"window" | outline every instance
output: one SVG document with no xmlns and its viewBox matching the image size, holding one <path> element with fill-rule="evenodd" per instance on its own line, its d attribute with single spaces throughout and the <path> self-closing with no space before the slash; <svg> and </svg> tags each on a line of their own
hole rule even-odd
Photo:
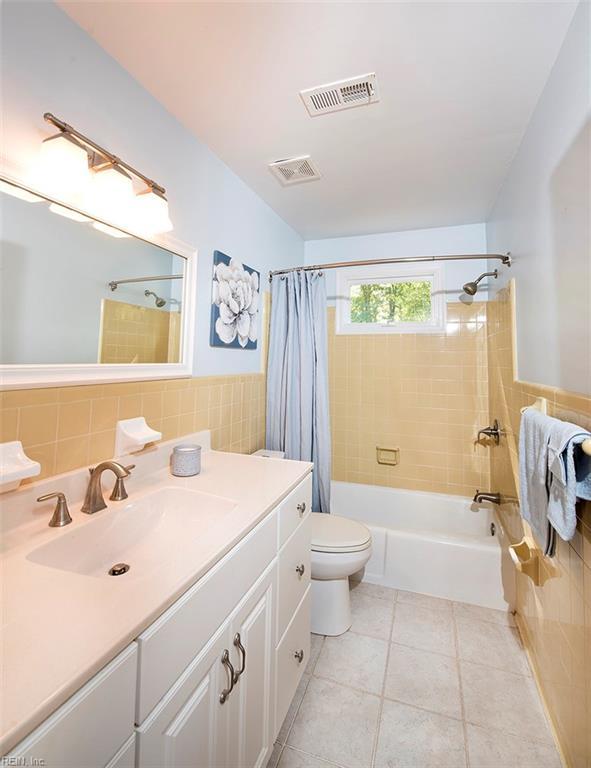
<svg viewBox="0 0 591 768">
<path fill-rule="evenodd" d="M 442 265 L 420 263 L 413 265 L 394 264 L 342 269 L 337 276 L 337 334 L 402 333 L 435 333 L 444 331 L 445 315 L 445 299 L 442 288 Z"/>
</svg>

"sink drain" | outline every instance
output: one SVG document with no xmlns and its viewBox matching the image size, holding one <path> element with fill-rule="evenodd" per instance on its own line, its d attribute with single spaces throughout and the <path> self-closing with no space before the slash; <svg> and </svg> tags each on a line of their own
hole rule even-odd
<svg viewBox="0 0 591 768">
<path fill-rule="evenodd" d="M 130 566 L 125 563 L 117 563 L 110 568 L 108 572 L 110 576 L 117 576 L 122 575 L 126 573 L 130 570 Z"/>
</svg>

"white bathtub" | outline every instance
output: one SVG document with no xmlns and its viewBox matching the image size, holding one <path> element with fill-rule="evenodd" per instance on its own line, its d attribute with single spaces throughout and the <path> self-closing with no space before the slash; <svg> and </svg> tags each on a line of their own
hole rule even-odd
<svg viewBox="0 0 591 768">
<path fill-rule="evenodd" d="M 502 553 L 498 536 L 499 528 L 492 509 L 488 504 L 475 505 L 469 498 L 333 481 L 331 504 L 332 513 L 361 521 L 372 530 L 373 554 L 365 569 L 364 580 L 373 583 L 503 610 L 513 601 L 513 589 L 502 578 Z M 495 535 L 490 534 L 494 523 Z"/>
</svg>

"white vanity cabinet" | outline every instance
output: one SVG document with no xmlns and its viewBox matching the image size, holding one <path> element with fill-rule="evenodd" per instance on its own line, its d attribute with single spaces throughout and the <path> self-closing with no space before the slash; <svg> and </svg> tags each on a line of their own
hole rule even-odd
<svg viewBox="0 0 591 768">
<path fill-rule="evenodd" d="M 264 767 L 272 740 L 271 725 L 274 661 L 274 597 L 276 581 L 276 568 L 274 562 L 264 573 L 233 613 L 223 624 L 137 730 L 138 765 L 147 768 L 213 768 L 219 766 L 238 768 Z"/>
<path fill-rule="evenodd" d="M 135 692 L 137 669 L 137 645 L 132 643 L 78 691 L 7 756 L 5 765 L 30 766 L 41 765 L 45 768 L 121 768 L 134 765 L 134 722 Z"/>
<path fill-rule="evenodd" d="M 284 500 L 120 654 L 13 751 L 9 757 L 45 760 L 45 768 L 228 768 L 265 768 L 276 736 L 307 663 L 309 652 L 310 528 L 311 478 L 309 474 Z"/>
</svg>

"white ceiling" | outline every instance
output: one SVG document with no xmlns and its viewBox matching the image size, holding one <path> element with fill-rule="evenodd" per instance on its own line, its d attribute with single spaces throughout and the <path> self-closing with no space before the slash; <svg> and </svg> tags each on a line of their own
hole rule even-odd
<svg viewBox="0 0 591 768">
<path fill-rule="evenodd" d="M 480 222 L 486 219 L 560 48 L 577 3 L 419 3 L 308 3 L 67 2 L 58 3 L 175 116 L 209 147 L 306 239 Z M 378 75 L 381 99 L 378 104 L 311 118 L 297 94 L 301 89 L 373 71 Z M 270 161 L 310 153 L 324 178 L 284 189 L 266 168 Z"/>
</svg>

